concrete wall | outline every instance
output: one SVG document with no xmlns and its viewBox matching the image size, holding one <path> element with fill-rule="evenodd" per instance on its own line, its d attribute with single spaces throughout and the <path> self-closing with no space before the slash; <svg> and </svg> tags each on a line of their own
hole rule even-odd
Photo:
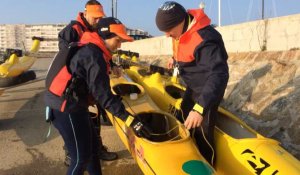
<svg viewBox="0 0 300 175">
<path fill-rule="evenodd" d="M 148 38 L 150 39 L 138 40 L 133 42 L 123 43 L 122 46 L 122 50 L 129 50 L 135 52 L 139 52 L 141 56 L 142 55 L 171 55 L 172 53 L 172 42 L 171 38 L 168 38 L 164 36 L 160 36 L 162 37 Z"/>
<path fill-rule="evenodd" d="M 227 26 L 216 28 L 222 34 L 225 44 L 226 48 L 228 52 L 237 52 L 260 51 L 264 50 L 273 51 L 279 51 L 300 48 L 300 14 L 296 14 L 298 15 L 293 15 L 276 18 L 269 19 L 265 20 L 261 20 L 250 22 Z M 137 41 L 130 43 L 125 43 L 122 45 L 122 49 L 127 50 L 138 52 L 142 55 L 168 55 L 172 54 L 172 49 L 171 42 L 170 38 L 162 37 L 155 37 L 155 38 Z"/>
<path fill-rule="evenodd" d="M 289 50 L 295 48 L 300 48 L 300 41 L 299 43 L 300 35 L 300 14 L 294 15 L 282 17 L 256 21 L 234 25 L 226 26 L 218 28 L 217 29 L 222 35 L 228 52 L 237 52 L 260 51 L 265 50 L 272 51 L 276 51 Z"/>
</svg>

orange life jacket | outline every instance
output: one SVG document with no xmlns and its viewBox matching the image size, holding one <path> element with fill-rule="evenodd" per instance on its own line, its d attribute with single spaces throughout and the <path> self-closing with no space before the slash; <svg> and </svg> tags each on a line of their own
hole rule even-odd
<svg viewBox="0 0 300 175">
<path fill-rule="evenodd" d="M 76 20 L 70 22 L 73 23 L 72 28 L 75 29 L 79 36 L 80 39 L 83 35 L 85 31 L 88 31 L 88 29 L 81 17 L 84 14 L 80 12 L 77 17 Z"/>
<path fill-rule="evenodd" d="M 110 70 L 110 64 L 109 62 L 112 57 L 111 53 L 107 49 L 104 42 L 99 35 L 95 32 L 84 32 L 80 40 L 80 42 L 76 43 L 71 43 L 68 50 L 60 50 L 54 59 L 49 69 L 46 79 L 46 87 L 49 92 L 54 95 L 62 99 L 60 107 L 60 111 L 64 112 L 68 96 L 69 90 L 69 86 L 76 80 L 72 76 L 71 72 L 68 67 L 69 64 L 72 58 L 80 47 L 85 45 L 89 43 L 92 43 L 98 46 L 103 52 L 103 56 L 107 65 L 107 75 Z M 71 88 L 76 88 L 75 86 Z"/>
<path fill-rule="evenodd" d="M 187 31 L 180 36 L 179 40 L 174 39 L 172 40 L 173 44 L 173 56 L 176 61 L 181 62 L 191 62 L 195 59 L 194 56 L 194 52 L 196 48 L 203 40 L 199 34 L 198 35 L 198 30 L 199 30 L 209 25 L 211 21 L 204 12 L 203 10 L 199 9 L 196 9 L 192 10 L 188 10 L 188 13 L 194 17 L 194 18 L 189 27 Z"/>
</svg>

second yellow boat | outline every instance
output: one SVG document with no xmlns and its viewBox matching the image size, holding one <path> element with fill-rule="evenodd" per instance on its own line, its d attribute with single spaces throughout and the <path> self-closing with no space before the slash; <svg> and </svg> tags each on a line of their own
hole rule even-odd
<svg viewBox="0 0 300 175">
<path fill-rule="evenodd" d="M 280 146 L 280 143 L 275 140 L 262 136 L 243 122 L 239 118 L 223 108 L 219 108 L 217 113 L 219 113 L 215 129 L 215 140 L 216 148 L 215 152 L 216 156 L 216 163 L 214 167 L 218 174 L 231 175 L 296 175 L 300 174 L 300 162 L 288 152 Z M 158 73 L 156 73 L 149 75 L 146 70 L 136 66 L 131 66 L 130 68 L 125 70 L 131 79 L 143 86 L 156 104 L 164 111 L 172 114 L 178 110 L 180 110 L 181 98 L 185 90 L 174 78 L 162 76 Z"/>
</svg>

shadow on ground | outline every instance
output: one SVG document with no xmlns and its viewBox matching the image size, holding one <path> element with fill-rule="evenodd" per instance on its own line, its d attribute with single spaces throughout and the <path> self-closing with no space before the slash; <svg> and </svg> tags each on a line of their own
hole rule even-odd
<svg viewBox="0 0 300 175">
<path fill-rule="evenodd" d="M 113 161 L 103 161 L 101 162 L 102 166 L 102 171 L 104 175 L 143 175 L 143 174 L 139 167 L 135 164 L 133 164 L 134 161 L 130 154 L 127 150 L 123 150 L 118 152 L 117 153 L 120 159 Z"/>
<path fill-rule="evenodd" d="M 32 156 L 32 160 L 30 164 L 22 165 L 6 170 L 0 170 L 0 174 L 3 175 L 52 175 L 57 174 L 55 175 L 65 174 L 61 172 L 66 172 L 66 168 L 62 163 L 61 161 L 49 161 L 45 155 L 34 148 L 29 148 L 25 150 Z M 45 168 L 40 168 L 43 167 Z"/>
<path fill-rule="evenodd" d="M 58 175 L 65 174 L 67 170 L 67 167 L 61 162 L 63 161 L 49 161 L 45 155 L 34 148 L 29 148 L 25 150 L 32 156 L 32 160 L 30 164 L 23 165 L 19 166 L 6 170 L 0 170 L 0 174 L 3 175 Z M 136 165 L 132 164 L 132 159 L 130 155 L 127 151 L 121 151 L 117 153 L 123 159 L 119 159 L 115 161 L 107 162 L 102 162 L 102 169 L 103 175 L 142 175 L 141 171 Z M 88 174 L 87 172 L 84 174 Z M 127 171 L 130 170 L 130 172 Z M 45 168 L 40 168 L 43 167 Z"/>
<path fill-rule="evenodd" d="M 23 141 L 26 146 L 30 147 L 44 143 L 49 128 L 49 124 L 45 122 L 45 108 L 43 100 L 43 96 L 44 92 L 40 92 L 33 97 L 28 100 L 16 113 L 14 118 L 1 120 L 0 125 L 0 131 L 14 129 L 21 141 Z M 58 133 L 54 128 L 53 130 L 54 126 L 52 126 L 52 132 L 48 140 L 48 141 L 55 138 L 60 135 Z"/>
</svg>

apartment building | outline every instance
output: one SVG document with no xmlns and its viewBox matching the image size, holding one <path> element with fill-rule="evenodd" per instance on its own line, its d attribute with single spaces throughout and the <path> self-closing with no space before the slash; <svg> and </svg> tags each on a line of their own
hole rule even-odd
<svg viewBox="0 0 300 175">
<path fill-rule="evenodd" d="M 148 32 L 144 31 L 140 29 L 131 29 L 127 28 L 126 31 L 127 29 L 127 34 L 133 38 L 135 39 L 133 40 L 139 40 L 154 37 L 150 35 L 149 36 Z"/>
<path fill-rule="evenodd" d="M 40 49 L 41 52 L 54 52 L 58 51 L 58 41 L 57 39 L 59 31 L 60 31 L 67 25 L 65 24 L 40 24 L 38 25 L 26 25 L 25 28 L 26 43 L 27 49 L 30 49 L 32 41 L 32 37 L 34 36 L 41 37 L 46 39 L 45 41 L 41 42 Z"/>
<path fill-rule="evenodd" d="M 43 24 L 29 25 L 25 24 L 15 25 L 10 25 L 6 24 L 4 25 L 0 25 L 0 51 L 4 51 L 7 48 L 11 48 L 24 50 L 28 51 L 31 47 L 32 43 L 32 37 L 34 36 L 41 37 L 46 39 L 45 41 L 41 42 L 40 49 L 41 52 L 58 52 L 58 39 L 57 41 L 58 34 L 67 24 Z M 138 29 L 127 29 L 127 34 L 134 38 L 136 40 L 148 38 L 152 36 L 142 30 Z"/>
<path fill-rule="evenodd" d="M 59 31 L 63 29 L 66 25 L 67 24 L 49 24 L 27 25 L 23 24 L 19 25 L 9 25 L 5 24 L 7 25 L 0 25 L 0 50 L 3 51 L 7 48 L 13 48 L 17 49 L 28 50 L 31 48 L 32 42 L 32 37 L 34 36 L 41 37 L 47 39 L 46 41 L 41 42 L 40 49 L 40 51 L 49 52 L 54 52 L 58 51 L 58 42 L 57 38 Z"/>
<path fill-rule="evenodd" d="M 25 37 L 24 33 L 25 29 L 25 25 L 0 25 L 0 50 L 2 51 L 6 49 L 7 48 L 12 48 L 23 49 L 25 45 L 24 40 L 25 42 Z"/>
</svg>

